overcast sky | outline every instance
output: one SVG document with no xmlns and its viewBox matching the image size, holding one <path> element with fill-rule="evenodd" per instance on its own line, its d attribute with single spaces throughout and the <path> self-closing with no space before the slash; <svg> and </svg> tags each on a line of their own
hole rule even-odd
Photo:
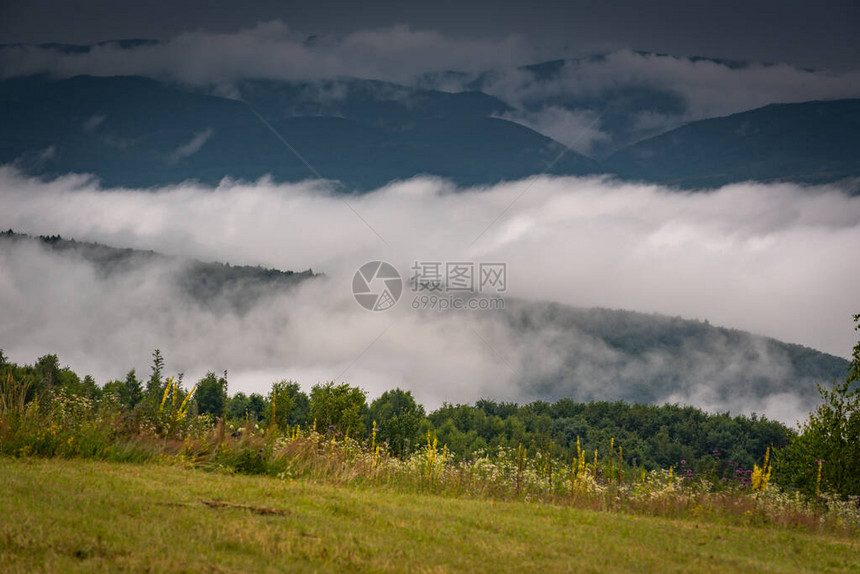
<svg viewBox="0 0 860 574">
<path fill-rule="evenodd" d="M 533 0 L 529 2 L 474 0 L 468 1 L 436 0 L 432 2 L 396 1 L 350 2 L 339 0 L 264 1 L 241 3 L 222 0 L 38 0 L 0 3 L 0 41 L 7 43 L 26 42 L 90 43 L 123 38 L 167 39 L 188 31 L 232 32 L 277 19 L 306 34 L 346 34 L 359 30 L 405 25 L 421 30 L 434 30 L 454 38 L 499 38 L 515 35 L 523 38 L 524 43 L 547 57 L 562 53 L 577 54 L 623 48 L 701 56 L 785 62 L 800 66 L 842 70 L 856 67 L 860 53 L 860 3 L 855 0 L 826 0 L 822 2 L 800 2 L 793 0 L 702 2 L 663 0 L 656 2 L 590 0 L 582 1 Z"/>
</svg>

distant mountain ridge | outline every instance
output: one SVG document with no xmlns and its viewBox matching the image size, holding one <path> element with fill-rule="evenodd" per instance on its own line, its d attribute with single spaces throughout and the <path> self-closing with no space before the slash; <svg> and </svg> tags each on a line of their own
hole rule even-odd
<svg viewBox="0 0 860 574">
<path fill-rule="evenodd" d="M 821 183 L 860 176 L 860 99 L 788 104 L 772 104 L 758 109 L 729 116 L 697 121 L 637 143 L 610 156 L 604 163 L 621 176 L 690 188 L 713 187 L 744 180 L 772 181 L 787 180 L 808 183 Z"/>
<path fill-rule="evenodd" d="M 465 186 L 518 179 L 545 172 L 562 175 L 599 173 L 599 164 L 520 124 L 493 117 L 506 106 L 489 96 L 467 92 L 459 94 L 408 89 L 378 82 L 351 82 L 346 90 L 347 98 L 320 104 L 306 94 L 321 87 L 278 82 L 244 82 L 239 86 L 247 100 L 220 97 L 140 77 L 77 77 L 57 81 L 38 76 L 0 82 L 0 163 L 15 163 L 29 173 L 52 176 L 72 171 L 96 173 L 107 186 L 147 187 L 194 180 L 214 185 L 225 177 L 254 180 L 269 174 L 279 181 L 297 181 L 320 177 L 343 182 L 346 191 L 374 189 L 394 180 L 425 174 L 448 178 Z"/>
<path fill-rule="evenodd" d="M 0 164 L 12 164 L 32 176 L 53 177 L 71 172 L 96 174 L 107 187 L 152 187 L 194 180 L 213 186 L 225 177 L 252 181 L 269 174 L 275 181 L 292 182 L 320 177 L 340 183 L 340 192 L 362 192 L 417 175 L 441 176 L 460 186 L 488 185 L 542 174 L 579 176 L 603 174 L 697 190 L 748 180 L 824 183 L 860 176 L 860 99 L 770 105 L 732 115 L 682 123 L 689 110 L 685 97 L 669 88 L 622 82 L 595 90 L 543 89 L 562 78 L 569 83 L 579 68 L 608 60 L 613 54 L 598 54 L 582 58 L 551 60 L 517 68 L 509 79 L 507 69 L 468 74 L 454 70 L 421 75 L 410 86 L 372 79 L 336 78 L 307 81 L 239 79 L 226 86 L 188 86 L 138 76 L 12 77 L 0 81 Z M 602 136 L 594 139 L 587 157 L 536 131 L 557 134 L 536 120 L 549 109 L 595 119 Z M 87 46 L 51 44 L 36 47 L 50 53 L 82 55 L 102 46 L 132 51 L 159 43 L 153 40 L 133 39 Z M 733 70 L 747 69 L 751 63 L 705 58 L 685 58 L 690 63 L 708 62 Z M 511 81 L 520 82 L 516 98 L 503 93 Z M 628 52 L 643 57 L 673 59 L 668 55 Z M 0 53 L 23 46 L 0 44 Z M 652 124 L 642 118 L 661 118 Z"/>
<path fill-rule="evenodd" d="M 159 41 L 154 39 L 136 38 L 130 38 L 128 39 L 111 40 L 88 44 L 50 43 L 32 44 L 20 43 L 4 44 L 0 44 L 0 49 L 9 48 L 33 47 L 48 50 L 69 54 L 78 54 L 89 53 L 93 48 L 102 47 L 117 47 L 121 49 L 131 49 L 143 46 L 158 45 Z"/>
</svg>

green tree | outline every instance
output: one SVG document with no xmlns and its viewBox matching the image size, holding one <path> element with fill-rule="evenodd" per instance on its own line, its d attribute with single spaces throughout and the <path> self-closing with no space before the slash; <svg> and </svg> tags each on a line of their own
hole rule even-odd
<svg viewBox="0 0 860 574">
<path fill-rule="evenodd" d="M 234 396 L 227 399 L 226 408 L 226 416 L 230 419 L 244 419 L 246 411 L 247 412 L 249 400 L 246 394 L 238 391 Z"/>
<path fill-rule="evenodd" d="M 101 398 L 102 394 L 102 390 L 96 383 L 94 379 L 91 375 L 86 375 L 82 382 L 83 394 L 89 398 L 97 401 Z"/>
<path fill-rule="evenodd" d="M 297 383 L 285 380 L 273 383 L 272 388 L 268 396 L 268 407 L 266 417 L 268 424 L 283 429 L 288 425 L 288 418 L 293 408 L 294 402 L 290 389 L 291 385 L 298 387 Z"/>
<path fill-rule="evenodd" d="M 253 393 L 249 396 L 242 392 L 238 392 L 232 397 L 227 400 L 226 409 L 226 414 L 228 418 L 235 420 L 242 424 L 247 416 L 253 424 L 262 420 L 268 411 L 268 406 L 267 401 L 263 396 L 258 393 Z"/>
<path fill-rule="evenodd" d="M 146 393 L 147 399 L 151 402 L 159 402 L 161 399 L 166 387 L 163 377 L 164 365 L 164 360 L 159 349 L 155 349 L 153 355 L 152 374 L 146 385 Z"/>
<path fill-rule="evenodd" d="M 225 415 L 227 400 L 227 393 L 228 385 L 225 371 L 223 377 L 218 377 L 214 372 L 210 371 L 201 379 L 197 383 L 196 399 L 198 407 L 199 414 L 210 414 L 216 417 L 221 417 Z"/>
<path fill-rule="evenodd" d="M 127 398 L 125 403 L 131 410 L 140 403 L 143 397 L 143 390 L 141 382 L 137 378 L 134 368 L 127 373 L 127 374 L 123 384 L 125 388 Z"/>
<path fill-rule="evenodd" d="M 831 390 L 818 386 L 822 402 L 801 427 L 801 432 L 778 457 L 777 465 L 778 475 L 783 481 L 800 487 L 810 493 L 826 488 L 842 495 L 860 496 L 860 340 L 853 349 L 852 362 L 845 380 L 835 382 Z M 855 330 L 860 330 L 860 315 L 854 315 Z M 820 460 L 822 483 L 818 483 L 818 470 Z"/>
<path fill-rule="evenodd" d="M 372 402 L 365 420 L 368 427 L 375 421 L 377 425 L 377 442 L 388 442 L 390 450 L 399 455 L 406 456 L 413 447 L 419 444 L 420 438 L 419 432 L 421 424 L 425 417 L 425 412 L 423 406 L 417 404 L 410 392 L 398 388 L 385 392 Z"/>
<path fill-rule="evenodd" d="M 291 426 L 300 425 L 304 426 L 309 424 L 310 402 L 308 395 L 302 391 L 298 383 L 292 382 L 287 386 L 293 403 L 287 421 Z"/>
<path fill-rule="evenodd" d="M 141 382 L 136 377 L 135 370 L 132 370 L 127 373 L 125 380 L 113 380 L 105 384 L 103 391 L 104 394 L 113 393 L 118 397 L 120 403 L 131 411 L 142 400 L 143 394 Z"/>
<path fill-rule="evenodd" d="M 247 408 L 246 410 L 252 421 L 257 422 L 262 420 L 266 412 L 268 407 L 266 398 L 258 393 L 252 393 L 248 398 Z"/>
<path fill-rule="evenodd" d="M 88 383 L 82 382 L 79 376 L 68 367 L 60 367 L 58 356 L 55 354 L 49 354 L 39 358 L 34 366 L 35 373 L 39 382 L 36 391 L 39 392 L 49 391 L 56 388 L 61 388 L 72 394 L 89 396 L 88 387 Z"/>
<path fill-rule="evenodd" d="M 276 421 L 279 427 L 302 425 L 308 424 L 309 407 L 309 398 L 301 389 L 299 383 L 288 380 L 283 380 L 273 384 L 272 389 L 268 397 L 268 407 L 266 418 L 270 420 L 272 404 L 274 405 Z"/>
<path fill-rule="evenodd" d="M 356 433 L 360 434 L 364 432 L 363 416 L 366 406 L 366 391 L 356 387 L 352 387 L 345 382 L 338 385 L 331 381 L 324 384 L 319 384 L 312 387 L 310 398 L 310 417 L 316 421 L 317 429 L 326 432 Z"/>
<path fill-rule="evenodd" d="M 59 383 L 60 371 L 58 356 L 55 354 L 49 354 L 38 358 L 34 366 L 36 375 L 39 382 L 39 386 L 38 391 L 44 391 L 52 388 Z"/>
</svg>

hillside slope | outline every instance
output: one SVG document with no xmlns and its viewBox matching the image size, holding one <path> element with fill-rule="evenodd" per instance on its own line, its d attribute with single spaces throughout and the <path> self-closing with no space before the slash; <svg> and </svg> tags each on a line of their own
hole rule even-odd
<svg viewBox="0 0 860 574">
<path fill-rule="evenodd" d="M 0 81 L 0 163 L 13 163 L 30 174 L 53 176 L 69 172 L 96 173 L 106 186 L 144 187 L 176 183 L 189 179 L 215 184 L 225 177 L 253 180 L 269 174 L 277 181 L 296 181 L 320 177 L 342 182 L 345 191 L 374 189 L 391 181 L 425 173 L 448 178 L 464 186 L 517 179 L 548 171 L 554 174 L 584 174 L 600 172 L 599 166 L 590 159 L 569 150 L 554 163 L 564 148 L 561 144 L 523 126 L 493 116 L 507 107 L 490 96 L 468 92 L 453 94 L 357 80 L 331 86 L 269 81 L 245 82 L 237 87 L 245 100 L 226 98 L 141 77 L 77 77 L 61 80 L 31 77 Z"/>
<path fill-rule="evenodd" d="M 543 400 L 570 398 L 580 401 L 597 400 L 620 400 L 645 403 L 679 402 L 712 409 L 728 405 L 734 413 L 758 409 L 780 410 L 781 402 L 786 410 L 809 411 L 818 400 L 817 383 L 827 384 L 846 375 L 849 361 L 816 350 L 739 330 L 713 326 L 707 322 L 621 310 L 576 308 L 552 303 L 510 302 L 502 318 L 508 327 L 534 346 L 534 359 L 529 372 L 534 373 L 524 385 L 523 391 Z M 563 357 L 549 369 L 541 362 L 544 356 Z"/>
<path fill-rule="evenodd" d="M 267 477 L 231 475 L 190 470 L 180 466 L 115 464 L 81 461 L 2 458 L 0 468 L 6 482 L 0 496 L 6 518 L 0 526 L 0 560 L 9 571 L 180 570 L 281 571 L 358 572 L 447 571 L 598 570 L 602 572 L 663 571 L 672 563 L 685 572 L 709 572 L 743 566 L 760 571 L 856 572 L 857 540 L 770 528 L 732 528 L 714 519 L 676 520 L 522 502 L 459 499 L 448 496 L 340 486 L 310 481 L 283 481 Z"/>
<path fill-rule="evenodd" d="M 310 269 L 302 272 L 284 271 L 256 266 L 234 266 L 226 263 L 198 261 L 163 255 L 157 252 L 115 247 L 89 242 L 80 242 L 55 235 L 35 237 L 9 230 L 0 233 L 0 250 L 13 250 L 17 248 L 40 248 L 58 256 L 68 264 L 90 266 L 101 280 L 120 279 L 133 271 L 143 269 L 168 269 L 167 276 L 181 295 L 200 305 L 217 307 L 224 311 L 244 312 L 260 302 L 262 298 L 281 292 L 285 292 L 302 282 L 318 276 Z"/>
<path fill-rule="evenodd" d="M 604 164 L 623 177 L 691 188 L 714 187 L 729 183 L 750 180 L 764 181 L 785 180 L 812 183 L 827 182 L 860 175 L 860 100 L 821 101 L 792 104 L 777 104 L 725 117 L 697 121 L 655 137 L 641 141 L 610 156 Z"/>
</svg>

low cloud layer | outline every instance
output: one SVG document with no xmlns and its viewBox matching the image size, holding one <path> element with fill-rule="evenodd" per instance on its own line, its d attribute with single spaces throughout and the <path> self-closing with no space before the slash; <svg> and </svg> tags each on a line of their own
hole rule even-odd
<svg viewBox="0 0 860 574">
<path fill-rule="evenodd" d="M 686 122 L 738 113 L 771 104 L 860 97 L 860 70 L 837 73 L 803 69 L 784 64 L 760 64 L 737 65 L 732 63 L 619 50 L 600 58 L 567 61 L 552 78 L 539 78 L 525 69 L 509 69 L 495 73 L 482 85 L 483 90 L 520 109 L 530 109 L 528 113 L 515 114 L 510 118 L 562 142 L 577 138 L 576 150 L 590 153 L 594 144 L 609 144 L 610 149 L 629 142 L 608 142 L 607 124 L 615 113 L 629 114 L 632 121 L 630 138 L 636 140 L 676 127 Z M 599 121 L 584 124 L 570 121 L 584 115 L 599 116 Z"/>
<path fill-rule="evenodd" d="M 154 191 L 100 189 L 96 180 L 72 175 L 48 182 L 28 178 L 8 167 L 0 169 L 0 227 L 33 234 L 50 234 L 201 259 L 324 272 L 327 277 L 302 283 L 294 293 L 265 301 L 246 314 L 219 313 L 195 305 L 171 288 L 169 264 L 106 280 L 91 268 L 30 247 L 3 251 L 0 267 L 0 345 L 14 361 L 29 362 L 45 352 L 56 352 L 74 368 L 104 377 L 119 377 L 131 366 L 147 371 L 150 350 L 161 347 L 172 368 L 198 377 L 205 369 L 230 370 L 233 390 L 263 390 L 275 378 L 292 377 L 307 385 L 338 377 L 376 393 L 395 386 L 410 388 L 429 406 L 487 396 L 515 400 L 530 396 L 516 381 L 568 360 L 572 334 L 544 333 L 534 339 L 518 337 L 485 312 L 417 313 L 410 309 L 410 290 L 393 312 L 369 313 L 354 303 L 350 290 L 353 272 L 367 260 L 388 259 L 406 276 L 413 261 L 504 261 L 508 267 L 509 297 L 529 301 L 555 301 L 575 306 L 618 308 L 702 319 L 847 356 L 855 340 L 850 314 L 857 312 L 856 286 L 860 280 L 860 197 L 850 197 L 835 186 L 806 187 L 790 184 L 738 184 L 707 193 L 688 193 L 600 178 L 536 178 L 484 188 L 457 190 L 441 180 L 419 178 L 394 184 L 361 197 L 337 196 L 322 182 L 290 184 L 224 182 L 214 189 L 185 184 Z M 705 381 L 718 379 L 733 359 L 700 358 L 689 363 L 701 383 L 668 398 L 715 408 L 765 412 L 788 421 L 802 415 L 805 404 L 797 398 L 772 396 L 755 404 L 709 391 Z M 575 341 L 588 370 L 615 363 L 612 352 L 584 335 Z M 777 377 L 786 360 L 776 357 L 744 369 L 768 367 Z M 660 357 L 649 357 L 639 368 L 659 368 Z"/>
<path fill-rule="evenodd" d="M 537 81 L 529 70 L 516 70 L 498 74 L 487 83 L 486 91 L 510 102 L 522 104 L 530 101 L 562 96 L 585 98 L 597 98 L 609 90 L 627 87 L 641 87 L 680 95 L 688 107 L 684 119 L 719 116 L 759 107 L 772 103 L 787 103 L 813 100 L 851 98 L 860 97 L 860 70 L 832 73 L 827 71 L 802 69 L 779 63 L 772 64 L 752 63 L 741 65 L 725 62 L 619 50 L 600 58 L 567 61 L 559 70 L 557 75 Z"/>
</svg>

